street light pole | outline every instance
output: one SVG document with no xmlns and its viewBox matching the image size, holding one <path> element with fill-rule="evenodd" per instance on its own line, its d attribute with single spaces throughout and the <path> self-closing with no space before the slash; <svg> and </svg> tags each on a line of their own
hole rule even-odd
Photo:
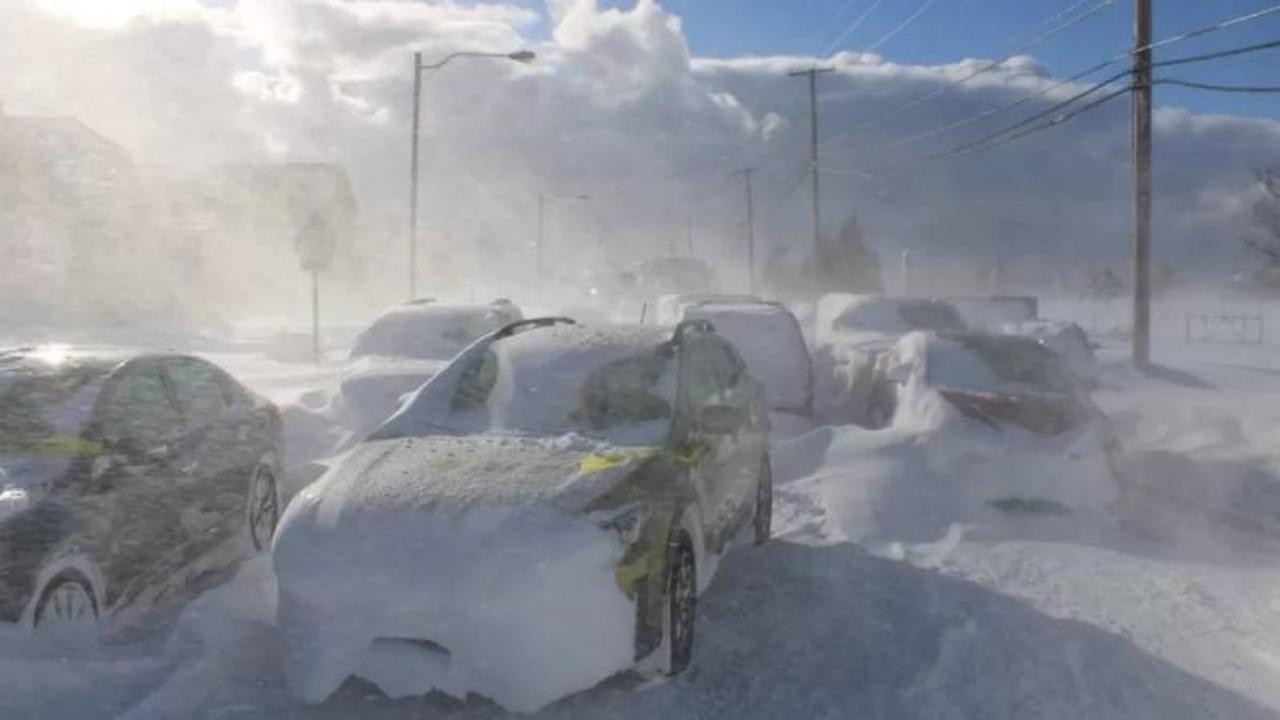
<svg viewBox="0 0 1280 720">
<path fill-rule="evenodd" d="M 531 50 L 521 50 L 508 53 L 473 51 L 462 51 L 451 53 L 438 62 L 431 64 L 423 64 L 421 52 L 415 52 L 413 60 L 414 64 L 413 77 L 414 82 L 411 141 L 410 196 L 410 213 L 408 238 L 409 274 L 409 300 L 417 297 L 416 279 L 417 275 L 417 215 L 419 172 L 419 137 L 421 84 L 423 70 L 438 70 L 457 57 L 503 58 L 522 63 L 532 62 L 536 56 Z"/>
<path fill-rule="evenodd" d="M 417 299 L 416 282 L 417 258 L 417 210 L 419 167 L 419 138 L 421 81 L 422 61 L 420 52 L 414 52 L 414 61 L 412 127 L 411 149 L 410 208 L 409 249 L 409 300 Z"/>
</svg>

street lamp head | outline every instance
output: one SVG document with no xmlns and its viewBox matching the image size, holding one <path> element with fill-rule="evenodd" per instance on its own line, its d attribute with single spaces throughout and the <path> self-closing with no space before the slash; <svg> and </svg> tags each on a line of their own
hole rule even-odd
<svg viewBox="0 0 1280 720">
<path fill-rule="evenodd" d="M 517 62 L 526 63 L 526 64 L 532 62 L 536 56 L 534 52 L 529 50 L 521 50 L 510 53 L 507 57 L 512 60 Z"/>
</svg>

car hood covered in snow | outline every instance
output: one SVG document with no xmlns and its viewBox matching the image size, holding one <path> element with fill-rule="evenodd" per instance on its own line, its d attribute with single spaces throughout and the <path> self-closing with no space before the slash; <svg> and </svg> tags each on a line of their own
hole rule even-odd
<svg viewBox="0 0 1280 720">
<path fill-rule="evenodd" d="M 487 436 L 382 439 L 361 444 L 292 502 L 281 521 L 272 552 L 279 585 L 279 624 L 287 643 L 286 676 L 294 693 L 306 701 L 322 701 L 352 674 L 372 681 L 393 697 L 439 690 L 461 697 L 473 691 L 515 710 L 533 710 L 559 697 L 591 686 L 634 662 L 634 603 L 618 587 L 614 572 L 625 550 L 615 534 L 599 526 L 606 514 L 580 511 L 627 475 L 651 449 L 619 449 L 571 436 L 551 440 Z"/>
<path fill-rule="evenodd" d="M 477 505 L 548 506 L 571 512 L 580 510 L 615 483 L 626 463 L 613 464 L 611 471 L 599 471 L 587 458 L 605 455 L 641 455 L 646 450 L 623 450 L 574 435 L 551 439 L 493 435 L 449 436 L 445 435 L 367 441 L 354 449 L 307 491 L 324 510 L 338 513 L 365 510 L 410 510 L 450 505 L 460 510 Z"/>
</svg>

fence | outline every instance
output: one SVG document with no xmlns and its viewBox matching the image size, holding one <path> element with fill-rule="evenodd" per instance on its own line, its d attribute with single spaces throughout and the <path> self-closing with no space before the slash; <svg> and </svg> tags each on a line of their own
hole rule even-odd
<svg viewBox="0 0 1280 720">
<path fill-rule="evenodd" d="M 1231 313 L 1187 313 L 1185 317 L 1184 336 L 1186 344 L 1205 343 L 1262 345 L 1265 340 L 1265 327 L 1263 315 L 1257 314 Z"/>
</svg>

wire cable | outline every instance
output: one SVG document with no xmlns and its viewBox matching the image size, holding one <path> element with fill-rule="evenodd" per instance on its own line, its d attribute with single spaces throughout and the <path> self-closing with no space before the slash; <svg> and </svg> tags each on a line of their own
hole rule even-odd
<svg viewBox="0 0 1280 720">
<path fill-rule="evenodd" d="M 1127 59 L 1143 50 L 1159 48 L 1252 21 L 1280 12 L 1280 4 L 1276 4 L 1251 13 L 1227 19 L 1214 24 L 1156 41 L 1115 55 L 1007 104 L 991 108 L 947 124 L 893 142 L 890 146 L 899 146 L 905 143 L 938 135 L 1017 108 L 1037 98 Z M 1211 53 L 1178 60 L 1178 64 L 1212 59 L 1273 47 L 1265 43 L 1263 47 L 1252 47 L 1219 53 Z M 854 127 L 822 141 L 820 145 L 840 140 L 881 123 L 890 118 L 886 116 Z M 896 116 L 910 107 L 903 107 L 890 114 Z M 948 85 L 936 92 L 940 94 L 954 85 Z M 1152 63 L 1156 66 L 1162 63 Z"/>
<path fill-rule="evenodd" d="M 928 10 L 938 0 L 925 0 L 915 12 L 904 20 L 904 21 L 874 43 L 866 48 L 864 52 L 872 52 L 886 43 L 910 25 Z"/>
<path fill-rule="evenodd" d="M 1133 86 L 1129 85 L 1109 93 L 1066 114 L 1056 115 L 1059 111 L 1076 102 L 1129 75 L 1131 71 L 1125 69 L 1056 104 L 1017 123 L 946 151 L 932 154 L 898 167 L 912 167 L 925 163 L 969 153 L 1006 143 L 1036 132 L 1053 127 L 1082 113 L 1099 106 L 1131 90 Z M 1230 49 L 1158 61 L 1151 64 L 1153 68 L 1202 62 L 1280 47 L 1280 39 Z M 1171 84 L 1227 92 L 1280 92 L 1280 87 L 1264 86 L 1230 86 L 1207 83 L 1196 83 L 1174 79 L 1155 80 L 1152 84 Z M 1050 121 L 1037 125 L 1033 123 L 1047 117 Z"/>
<path fill-rule="evenodd" d="M 1021 43 L 1003 54 L 997 59 L 984 64 L 967 74 L 940 87 L 925 93 L 885 114 L 874 119 L 854 126 L 841 133 L 826 139 L 823 143 L 831 142 L 884 123 L 949 91 L 980 75 L 995 69 L 1013 57 L 1062 33 L 1113 4 L 1117 0 L 1101 0 L 1084 12 L 1040 34 Z M 1053 22 L 1072 9 L 1068 8 L 1046 22 Z M 1073 8 L 1083 4 L 1076 3 Z"/>
<path fill-rule="evenodd" d="M 1152 81 L 1153 85 L 1165 84 L 1210 91 L 1234 93 L 1280 93 L 1280 86 L 1243 86 L 1196 82 L 1173 78 L 1163 78 Z"/>
<path fill-rule="evenodd" d="M 875 0 L 820 54 L 820 57 L 826 57 L 850 35 L 860 27 L 865 20 L 884 0 Z"/>
</svg>

